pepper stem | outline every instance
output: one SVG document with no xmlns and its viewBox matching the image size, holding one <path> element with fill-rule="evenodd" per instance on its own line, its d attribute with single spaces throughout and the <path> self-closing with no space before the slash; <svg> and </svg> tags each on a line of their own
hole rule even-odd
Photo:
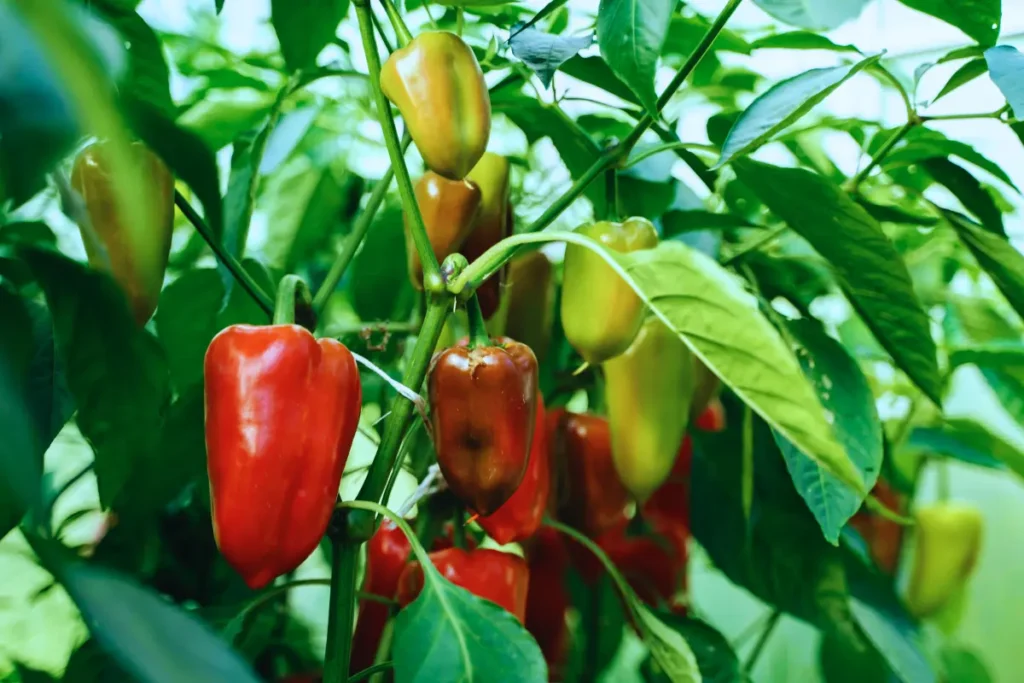
<svg viewBox="0 0 1024 683">
<path fill-rule="evenodd" d="M 392 0 L 382 0 L 382 4 L 395 31 L 399 47 L 404 47 L 410 43 L 412 39 L 412 35 L 397 8 Z"/>
<path fill-rule="evenodd" d="M 470 341 L 470 348 L 476 348 L 482 346 L 488 346 L 490 343 L 490 338 L 487 332 L 483 315 L 479 303 L 477 295 L 474 293 L 470 298 L 466 305 L 469 325 Z"/>
<path fill-rule="evenodd" d="M 311 295 L 307 285 L 298 275 L 290 274 L 283 277 L 279 285 L 276 298 L 273 319 L 273 325 L 294 324 L 297 316 L 297 311 L 301 311 L 302 317 L 308 317 L 308 313 L 312 313 L 312 306 Z"/>
</svg>

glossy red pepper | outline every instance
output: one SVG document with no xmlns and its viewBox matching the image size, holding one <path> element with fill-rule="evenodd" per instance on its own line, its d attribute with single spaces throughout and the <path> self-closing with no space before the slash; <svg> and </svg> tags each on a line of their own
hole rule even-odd
<svg viewBox="0 0 1024 683">
<path fill-rule="evenodd" d="M 411 547 L 404 533 L 391 520 L 385 520 L 368 542 L 363 592 L 391 599 L 395 598 L 401 573 L 406 568 Z M 361 603 L 355 632 L 352 643 L 352 653 L 350 663 L 350 676 L 373 665 L 378 646 L 390 614 L 389 607 L 385 604 L 368 600 Z"/>
<path fill-rule="evenodd" d="M 502 545 L 523 540 L 532 536 L 540 526 L 548 506 L 551 481 L 548 442 L 545 426 L 545 413 L 542 395 L 538 392 L 534 429 L 526 473 L 521 483 L 506 503 L 491 515 L 479 518 L 477 522 L 497 542 Z"/>
<path fill-rule="evenodd" d="M 435 355 L 429 370 L 428 383 L 432 423 L 439 466 L 451 491 L 480 515 L 490 515 L 499 509 L 514 493 L 526 474 L 535 423 L 537 390 L 537 363 L 532 351 L 524 345 L 507 338 L 492 339 L 493 345 L 469 347 L 455 346 Z"/>
<path fill-rule="evenodd" d="M 559 410 L 551 413 L 549 420 L 552 458 L 558 463 L 562 474 L 560 517 L 568 523 L 594 539 L 624 517 L 624 511 L 629 503 L 629 497 L 619 478 L 612 459 L 611 442 L 608 420 L 602 417 Z"/>
<path fill-rule="evenodd" d="M 441 575 L 453 583 L 480 597 L 495 603 L 502 607 L 524 622 L 529 581 L 529 569 L 525 560 L 517 555 L 490 549 L 480 549 L 469 551 L 457 547 L 430 553 L 430 559 Z M 400 577 L 398 595 L 400 606 L 405 607 L 417 598 L 424 585 L 423 570 L 419 563 L 414 561 L 409 564 Z"/>
<path fill-rule="evenodd" d="M 234 325 L 223 330 L 211 341 L 205 356 L 205 418 L 207 458 L 215 539 L 222 554 L 254 590 L 280 575 L 296 568 L 316 548 L 326 529 L 337 499 L 340 480 L 356 430 L 361 407 L 361 383 L 353 355 L 336 339 L 316 339 L 299 325 L 283 324 L 268 326 Z"/>
<path fill-rule="evenodd" d="M 544 527 L 537 532 L 528 550 L 529 580 L 525 624 L 540 646 L 548 666 L 550 681 L 562 680 L 562 668 L 567 655 L 568 637 L 566 618 L 571 601 L 565 584 L 566 572 L 569 566 L 569 556 L 561 534 L 548 527 Z"/>
</svg>

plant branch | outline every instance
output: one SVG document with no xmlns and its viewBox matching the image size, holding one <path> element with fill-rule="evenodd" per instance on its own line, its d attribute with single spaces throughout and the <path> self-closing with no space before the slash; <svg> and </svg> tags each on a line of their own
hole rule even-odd
<svg viewBox="0 0 1024 683">
<path fill-rule="evenodd" d="M 394 664 L 391 660 L 373 665 L 355 674 L 347 680 L 350 683 L 355 683 L 366 679 L 376 673 L 384 672 L 393 668 Z"/>
<path fill-rule="evenodd" d="M 991 118 L 994 119 L 1000 119 L 1002 115 L 1006 110 L 1006 106 L 997 110 L 991 112 L 935 115 L 925 115 L 920 117 L 922 121 L 939 121 L 958 120 L 981 119 Z"/>
<path fill-rule="evenodd" d="M 195 210 L 178 190 L 175 190 L 175 203 L 189 221 L 212 249 L 215 255 L 241 286 L 269 317 L 273 315 L 274 305 L 273 300 L 255 281 L 236 258 L 226 251 L 220 241 L 215 238 L 209 228 Z"/>
<path fill-rule="evenodd" d="M 848 191 L 855 192 L 872 171 L 884 158 L 915 126 L 919 125 L 921 119 L 913 114 L 910 119 L 888 139 L 876 153 L 872 157 L 867 165 L 850 180 Z"/>
<path fill-rule="evenodd" d="M 346 539 L 333 538 L 332 543 L 332 569 L 330 589 L 330 607 L 328 621 L 324 670 L 324 683 L 342 683 L 347 680 L 350 664 L 352 641 L 352 625 L 356 602 L 356 580 L 358 553 L 358 544 Z"/>
<path fill-rule="evenodd" d="M 365 207 L 357 220 L 342 249 L 313 299 L 313 309 L 320 314 L 339 283 L 362 243 L 365 236 L 386 196 L 395 173 L 392 165 L 374 187 Z M 407 133 L 403 138 L 402 145 L 403 153 L 412 140 Z"/>
<path fill-rule="evenodd" d="M 680 149 L 690 149 L 709 152 L 714 154 L 718 152 L 713 146 L 700 143 L 680 142 L 668 142 L 653 146 L 638 153 L 632 157 L 621 166 L 623 170 L 631 167 L 652 156 L 668 151 L 674 151 Z"/>
<path fill-rule="evenodd" d="M 727 266 L 732 265 L 750 253 L 759 249 L 778 238 L 788 229 L 788 225 L 783 224 L 774 228 L 756 239 L 751 241 L 723 260 L 720 265 Z"/>
<path fill-rule="evenodd" d="M 584 192 L 589 185 L 605 168 L 627 156 L 634 145 L 655 122 L 651 114 L 647 113 L 639 120 L 625 140 L 620 144 L 604 152 L 580 177 L 567 191 L 550 205 L 524 232 L 536 232 L 544 229 L 549 225 Z M 735 11 L 743 0 L 730 0 L 681 68 L 659 98 L 657 104 L 657 109 L 659 113 L 700 62 Z"/>
<path fill-rule="evenodd" d="M 906 109 L 908 120 L 915 120 L 917 115 L 909 94 L 904 86 L 894 74 L 878 62 L 870 67 L 881 75 L 892 84 L 900 95 Z"/>
<path fill-rule="evenodd" d="M 780 610 L 774 610 L 770 616 L 763 630 L 750 655 L 744 663 L 743 671 L 749 675 L 762 653 L 782 614 Z"/>
<path fill-rule="evenodd" d="M 392 0 L 380 0 L 396 33 L 396 38 L 400 47 L 405 47 L 412 39 L 412 35 L 397 8 Z M 360 4 L 367 5 L 369 0 L 357 0 L 356 5 L 358 10 Z"/>
<path fill-rule="evenodd" d="M 438 262 L 430 243 L 419 207 L 416 200 L 411 179 L 405 162 L 391 109 L 390 103 L 382 91 L 380 81 L 381 64 L 375 40 L 368 0 L 356 0 L 355 4 L 363 46 L 369 68 L 371 85 L 390 160 L 397 179 L 404 212 L 422 265 L 424 289 L 429 292 L 440 292 L 444 290 Z M 385 7 L 394 7 L 386 0 Z"/>
</svg>

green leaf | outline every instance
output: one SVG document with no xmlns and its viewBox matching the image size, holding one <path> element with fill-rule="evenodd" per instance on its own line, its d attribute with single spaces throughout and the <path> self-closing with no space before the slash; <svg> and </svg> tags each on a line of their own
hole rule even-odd
<svg viewBox="0 0 1024 683">
<path fill-rule="evenodd" d="M 214 154 L 198 136 L 181 128 L 150 105 L 142 102 L 128 101 L 127 108 L 134 131 L 168 166 L 176 178 L 186 183 L 202 204 L 205 219 L 214 235 L 219 238 L 223 231 L 223 219 L 218 168 Z"/>
<path fill-rule="evenodd" d="M 937 223 L 938 219 L 932 216 L 922 215 L 903 210 L 899 206 L 878 204 L 871 201 L 858 194 L 855 199 L 874 219 L 880 222 L 888 222 L 900 224 L 931 226 Z"/>
<path fill-rule="evenodd" d="M 500 606 L 476 596 L 442 577 L 433 566 L 424 566 L 424 587 L 415 601 L 399 612 L 394 623 L 393 657 L 396 683 L 433 683 L 439 681 L 461 681 L 486 680 L 494 683 L 547 680 L 547 667 L 540 648 L 516 617 Z"/>
<path fill-rule="evenodd" d="M 972 146 L 961 141 L 950 139 L 938 131 L 918 127 L 909 135 L 905 144 L 890 152 L 882 164 L 883 168 L 922 162 L 930 158 L 956 156 L 986 171 L 1016 190 L 1016 185 L 1000 165 L 980 153 Z"/>
<path fill-rule="evenodd" d="M 602 89 L 627 102 L 639 105 L 640 101 L 630 88 L 616 75 L 602 58 L 597 56 L 584 57 L 579 55 L 575 55 L 561 66 L 561 72 Z"/>
<path fill-rule="evenodd" d="M 669 627 L 645 606 L 637 604 L 634 608 L 638 628 L 645 643 L 651 651 L 651 656 L 665 676 L 673 683 L 701 683 L 702 678 L 696 657 L 684 637 L 676 630 Z"/>
<path fill-rule="evenodd" d="M 0 244 L 37 244 L 51 246 L 56 244 L 56 236 L 46 223 L 36 221 L 30 222 L 14 222 L 4 225 L 0 225 Z"/>
<path fill-rule="evenodd" d="M 672 17 L 667 36 L 662 49 L 662 55 L 673 54 L 689 57 L 693 50 L 701 41 L 711 27 L 711 23 L 705 18 L 701 16 L 690 16 L 686 17 L 677 15 Z M 728 51 L 740 54 L 749 55 L 752 47 L 741 35 L 724 27 L 718 35 L 710 49 L 714 51 Z"/>
<path fill-rule="evenodd" d="M 993 45 L 997 40 L 1000 32 L 1001 16 L 1001 0 L 898 0 L 904 5 L 939 19 L 959 29 L 972 39 L 985 46 Z"/>
<path fill-rule="evenodd" d="M 909 451 L 933 454 L 937 453 L 979 466 L 998 469 L 1006 467 L 1024 478 L 1024 453 L 992 432 L 985 426 L 970 418 L 947 419 L 941 427 L 923 427 L 914 429 L 905 446 Z"/>
<path fill-rule="evenodd" d="M 362 320 L 370 321 L 387 320 L 402 320 L 411 311 L 415 296 L 407 273 L 405 241 L 401 206 L 386 202 L 374 219 L 362 246 L 352 261 L 349 285 L 353 307 Z"/>
<path fill-rule="evenodd" d="M 313 65 L 320 52 L 334 38 L 338 25 L 348 12 L 350 0 L 308 0 L 298 3 L 287 0 L 271 0 L 271 22 L 277 35 L 286 64 L 292 72 Z"/>
<path fill-rule="evenodd" d="M 761 227 L 751 223 L 743 218 L 730 214 L 715 213 L 702 210 L 676 210 L 664 214 L 661 218 L 663 229 L 662 237 L 666 239 L 685 232 L 700 230 L 715 229 L 754 228 Z"/>
<path fill-rule="evenodd" d="M 554 74 L 566 61 L 575 56 L 578 52 L 591 46 L 594 41 L 593 34 L 581 36 L 561 36 L 544 32 L 532 27 L 518 30 L 513 27 L 513 33 L 507 42 L 513 54 L 536 73 L 545 88 L 550 88 Z"/>
<path fill-rule="evenodd" d="M 797 2 L 790 0 L 754 0 L 755 4 L 773 17 L 788 24 L 813 31 L 822 31 L 834 29 L 847 22 L 858 17 L 870 0 L 801 0 Z"/>
<path fill-rule="evenodd" d="M 174 116 L 174 107 L 169 86 L 169 70 L 163 54 L 161 42 L 151 27 L 135 12 L 133 7 L 118 9 L 101 4 L 99 8 L 107 19 L 120 35 L 126 46 L 128 61 L 128 72 L 119 84 L 122 89 L 131 93 L 134 98 L 152 106 L 165 116 Z"/>
<path fill-rule="evenodd" d="M 751 50 L 772 48 L 783 49 L 812 50 L 816 49 L 843 52 L 860 52 L 854 45 L 839 45 L 823 35 L 809 31 L 794 31 L 786 33 L 768 35 L 757 40 L 750 44 Z"/>
<path fill-rule="evenodd" d="M 226 0 L 215 0 L 215 11 L 218 16 L 223 9 Z"/>
<path fill-rule="evenodd" d="M 736 279 L 710 258 L 678 242 L 664 242 L 655 249 L 638 251 L 619 258 L 628 282 L 656 315 L 679 335 L 701 360 L 750 407 L 809 456 L 860 492 L 865 490 L 859 474 L 836 439 L 811 385 L 804 376 L 796 359 L 777 331 L 760 312 L 755 301 Z"/>
<path fill-rule="evenodd" d="M 179 115 L 177 122 L 181 128 L 192 133 L 210 149 L 216 152 L 230 144 L 242 134 L 258 125 L 264 120 L 275 100 L 274 93 L 265 89 L 231 87 L 206 90 L 204 97 Z"/>
<path fill-rule="evenodd" d="M 942 650 L 941 655 L 945 676 L 946 683 L 992 683 L 993 679 L 984 663 L 974 652 L 957 645 L 947 644 Z"/>
<path fill-rule="evenodd" d="M 936 676 L 915 638 L 911 625 L 853 597 L 850 602 L 850 610 L 868 638 L 900 679 L 917 683 L 935 683 Z"/>
<path fill-rule="evenodd" d="M 237 323 L 266 324 L 268 318 L 241 288 L 235 288 L 223 310 L 224 288 L 217 271 L 212 268 L 190 270 L 169 285 L 163 290 L 155 318 L 157 334 L 166 353 L 172 382 L 180 394 L 203 380 L 203 364 L 206 350 L 216 333 L 228 325 Z M 269 292 L 270 283 L 265 271 L 258 263 L 247 259 L 242 266 Z"/>
<path fill-rule="evenodd" d="M 80 610 L 95 639 L 133 677 L 143 681 L 162 682 L 189 681 L 194 683 L 232 681 L 243 683 L 256 683 L 260 680 L 245 661 L 227 646 L 206 624 L 124 575 L 64 557 L 64 550 L 46 550 L 39 547 L 44 541 L 36 541 L 35 545 L 48 568 L 54 572 Z"/>
<path fill-rule="evenodd" d="M 843 445 L 850 460 L 858 469 L 868 489 L 873 488 L 881 468 L 883 453 L 882 428 L 870 387 L 859 366 L 842 345 L 827 334 L 819 322 L 813 319 L 787 320 L 787 328 L 803 349 L 797 354 L 804 372 L 813 384 L 822 403 L 831 416 L 837 439 Z M 776 441 L 782 453 L 796 489 L 804 499 L 820 525 L 826 539 L 837 546 L 841 529 L 862 504 L 863 498 L 794 447 L 788 440 L 775 434 Z"/>
<path fill-rule="evenodd" d="M 657 98 L 654 79 L 659 55 L 667 35 L 674 3 L 670 0 L 601 0 L 597 24 L 597 37 L 601 54 L 614 73 L 635 92 L 643 106 L 653 115 L 657 115 Z"/>
<path fill-rule="evenodd" d="M 1013 308 L 1020 316 L 1024 317 L 1024 256 L 1003 238 L 984 229 L 955 212 L 944 210 L 943 213 L 950 223 L 955 228 L 960 239 L 969 249 L 981 267 L 988 275 Z"/>
<path fill-rule="evenodd" d="M 1016 48 L 1006 45 L 989 48 L 985 53 L 985 57 L 992 80 L 1003 94 L 1016 116 L 1024 116 L 1024 56 Z"/>
<path fill-rule="evenodd" d="M 734 166 L 738 176 L 770 209 L 810 243 L 812 247 L 832 264 L 839 284 L 854 308 L 896 363 L 936 405 L 941 405 L 942 382 L 929 320 L 916 296 L 907 267 L 878 224 L 866 211 L 830 181 L 804 169 L 788 169 L 747 160 Z"/>
<path fill-rule="evenodd" d="M 123 293 L 108 275 L 91 270 L 55 252 L 33 247 L 22 247 L 19 251 L 22 258 L 27 262 L 45 294 L 51 311 L 59 356 L 66 368 L 68 385 L 78 407 L 77 424 L 95 452 L 95 467 L 101 504 L 111 506 L 140 459 L 155 446 L 170 393 L 166 360 L 154 337 L 136 326 Z"/>
<path fill-rule="evenodd" d="M 1001 211 L 993 198 L 970 172 L 945 158 L 937 157 L 924 160 L 922 164 L 928 173 L 934 180 L 948 189 L 960 202 L 965 208 L 977 217 L 988 231 L 1004 238 L 1006 237 Z"/>
<path fill-rule="evenodd" d="M 718 169 L 735 158 L 748 154 L 768 141 L 778 133 L 796 121 L 857 73 L 879 59 L 878 55 L 868 57 L 857 63 L 828 68 L 813 69 L 778 83 L 754 101 L 741 115 L 731 129 L 723 145 L 721 158 L 713 168 Z"/>
<path fill-rule="evenodd" d="M 943 97 L 972 81 L 988 71 L 988 66 L 986 60 L 982 58 L 976 58 L 965 63 L 954 73 L 932 101 L 930 104 L 933 104 Z"/>
<path fill-rule="evenodd" d="M 657 616 L 668 626 L 680 634 L 687 642 L 695 657 L 702 678 L 705 683 L 742 683 L 745 679 L 736 653 L 726 638 L 715 628 L 703 621 L 690 617 L 684 617 L 668 612 L 658 612 Z M 644 664 L 645 679 L 651 683 L 661 683 L 669 680 L 661 669 L 655 673 L 650 657 Z"/>
</svg>

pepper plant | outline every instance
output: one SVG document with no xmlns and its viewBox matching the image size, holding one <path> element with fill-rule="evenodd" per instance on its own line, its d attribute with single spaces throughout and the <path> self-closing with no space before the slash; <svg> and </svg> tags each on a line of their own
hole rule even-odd
<svg viewBox="0 0 1024 683">
<path fill-rule="evenodd" d="M 951 459 L 1021 477 L 1024 455 L 982 423 L 944 415 L 955 369 L 975 365 L 1005 411 L 1021 422 L 1024 259 L 1007 235 L 1016 179 L 969 144 L 941 133 L 943 120 L 985 120 L 1024 142 L 1024 55 L 1000 41 L 1001 0 L 899 1 L 963 31 L 964 44 L 906 75 L 889 56 L 835 43 L 823 34 L 858 15 L 873 0 L 752 0 L 774 24 L 736 26 L 741 0 L 552 0 L 546 4 L 489 0 L 270 0 L 275 50 L 240 54 L 219 44 L 213 28 L 261 4 L 227 0 L 189 3 L 205 17 L 188 36 L 147 24 L 151 3 L 128 0 L 14 0 L 0 5 L 0 531 L 53 578 L 42 592 L 69 596 L 82 637 L 59 662 L 4 648 L 3 680 L 278 681 L 742 681 L 766 675 L 754 666 L 783 614 L 820 632 L 820 675 L 829 680 L 959 681 L 954 629 L 985 543 L 983 515 L 968 504 L 946 502 Z M 768 606 L 755 646 L 719 629 L 715 606 L 688 585 L 694 555 Z M 826 115 L 820 103 L 853 79 L 873 79 L 907 108 L 899 124 Z M 931 104 L 978 78 L 990 78 L 1007 102 L 993 112 L 934 113 Z M 774 83 L 760 73 L 777 50 L 804 51 L 815 67 Z M 937 504 L 914 502 L 927 467 L 948 473 Z M 696 102 L 713 108 L 703 132 L 678 126 L 680 111 Z M 840 138 L 860 151 L 852 173 L 822 143 Z M 953 62 L 962 65 L 937 92 L 924 92 L 929 70 Z M 70 441 L 88 455 L 76 471 L 61 456 Z M 297 608 L 298 592 L 319 591 L 314 610 Z"/>
</svg>

